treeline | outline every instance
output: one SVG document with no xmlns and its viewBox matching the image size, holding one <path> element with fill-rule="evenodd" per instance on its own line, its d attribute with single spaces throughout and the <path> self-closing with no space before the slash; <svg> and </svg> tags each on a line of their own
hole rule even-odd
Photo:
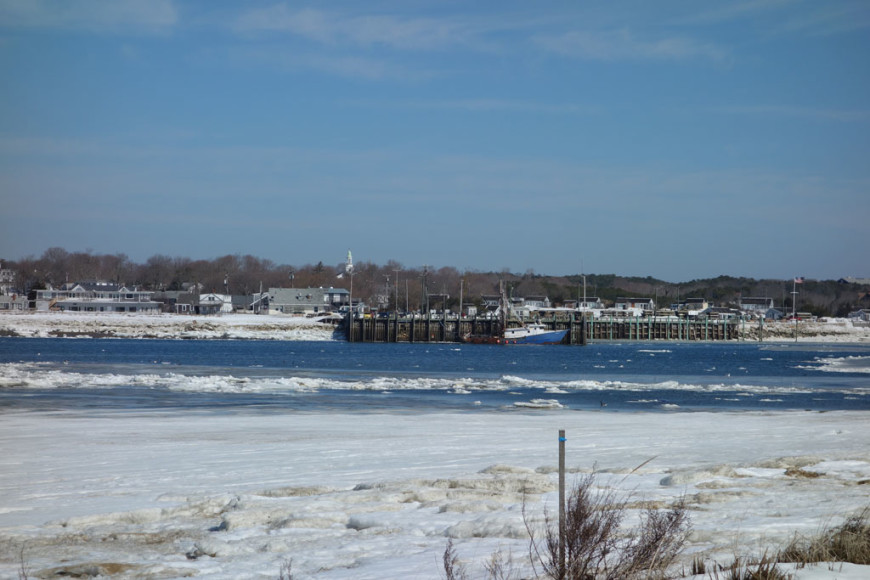
<svg viewBox="0 0 870 580">
<path fill-rule="evenodd" d="M 66 282 L 93 280 L 111 281 L 153 290 L 181 290 L 198 283 L 205 291 L 249 295 L 273 287 L 350 287 L 350 279 L 344 275 L 345 262 L 295 265 L 283 264 L 249 255 L 226 255 L 208 261 L 154 254 L 143 263 L 135 263 L 124 254 L 95 254 L 91 252 L 69 252 L 61 247 L 47 249 L 39 258 L 29 257 L 14 261 L 5 259 L 2 266 L 15 272 L 15 287 L 22 292 L 51 285 L 58 287 Z M 497 294 L 501 281 L 513 296 L 547 296 L 554 305 L 582 297 L 584 279 L 582 275 L 550 276 L 528 271 L 524 273 L 461 271 L 453 267 L 407 266 L 394 261 L 381 265 L 363 261 L 354 264 L 353 296 L 372 305 L 389 303 L 389 307 L 413 310 L 420 309 L 428 295 L 429 308 L 457 307 L 462 292 L 464 304 L 479 303 L 481 295 Z M 585 278 L 586 294 L 611 302 L 622 296 L 654 298 L 661 309 L 689 297 L 704 298 L 718 306 L 736 305 L 741 296 L 772 297 L 777 306 L 792 309 L 792 280 L 760 280 L 729 276 L 675 283 L 652 278 L 624 277 L 613 274 L 587 274 Z M 827 281 L 807 281 L 798 287 L 796 310 L 823 316 L 843 316 L 860 308 L 870 308 L 870 287 Z"/>
</svg>

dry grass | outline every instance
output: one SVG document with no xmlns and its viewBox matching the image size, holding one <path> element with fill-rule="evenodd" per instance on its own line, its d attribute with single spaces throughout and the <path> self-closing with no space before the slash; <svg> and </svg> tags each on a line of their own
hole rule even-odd
<svg viewBox="0 0 870 580">
<path fill-rule="evenodd" d="M 709 573 L 710 580 L 789 580 L 792 576 L 784 572 L 777 567 L 777 562 L 775 558 L 770 558 L 765 554 L 761 559 L 754 561 L 744 561 L 738 558 L 729 566 L 717 566 L 713 571 Z"/>
<path fill-rule="evenodd" d="M 292 559 L 282 561 L 279 572 L 278 580 L 292 580 Z"/>
<path fill-rule="evenodd" d="M 795 536 L 792 540 L 778 555 L 778 561 L 783 562 L 793 562 L 803 565 L 822 562 L 845 562 L 863 565 L 870 565 L 870 505 L 857 514 L 849 518 L 840 526 L 826 530 L 814 537 Z"/>
<path fill-rule="evenodd" d="M 442 559 L 446 580 L 467 580 L 468 578 L 465 565 L 460 562 L 458 556 L 455 551 L 453 545 L 452 540 L 449 539 Z"/>
<path fill-rule="evenodd" d="M 787 546 L 778 551 L 773 558 L 766 554 L 759 560 L 744 560 L 738 558 L 729 566 L 716 565 L 715 569 L 708 573 L 701 562 L 699 566 L 693 563 L 693 574 L 707 573 L 711 580 L 787 580 L 793 576 L 779 569 L 777 565 L 792 564 L 802 567 L 812 564 L 845 562 L 862 565 L 870 565 L 870 505 L 838 526 L 827 529 L 815 536 L 795 536 Z"/>
</svg>

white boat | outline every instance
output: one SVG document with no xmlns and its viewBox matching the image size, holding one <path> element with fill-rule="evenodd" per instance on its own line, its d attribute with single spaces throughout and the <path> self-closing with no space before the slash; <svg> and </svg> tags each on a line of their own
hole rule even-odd
<svg viewBox="0 0 870 580">
<path fill-rule="evenodd" d="M 567 329 L 559 330 L 550 330 L 546 325 L 538 323 L 534 323 L 518 327 L 505 329 L 503 339 L 504 344 L 558 344 L 562 343 L 568 331 Z"/>
</svg>

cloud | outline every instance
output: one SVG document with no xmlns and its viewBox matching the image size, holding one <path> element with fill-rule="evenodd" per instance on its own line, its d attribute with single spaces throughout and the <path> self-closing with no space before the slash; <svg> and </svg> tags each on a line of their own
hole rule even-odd
<svg viewBox="0 0 870 580">
<path fill-rule="evenodd" d="M 238 18 L 235 28 L 240 32 L 283 32 L 302 37 L 321 44 L 338 46 L 347 45 L 364 48 L 381 46 L 401 50 L 441 50 L 472 43 L 473 34 L 468 26 L 453 20 L 420 17 L 408 18 L 392 15 L 366 15 L 346 16 L 312 9 L 292 10 L 285 4 L 279 4 L 270 7 L 251 11 Z"/>
<path fill-rule="evenodd" d="M 818 2 L 811 0 L 749 0 L 749 1 L 730 3 L 711 3 L 709 9 L 693 14 L 677 18 L 676 23 L 684 25 L 705 25 L 729 22 L 744 22 L 763 29 L 768 33 L 787 34 L 799 34 L 809 36 L 829 36 L 857 31 L 870 27 L 870 5 L 864 0 L 832 0 L 824 2 Z"/>
<path fill-rule="evenodd" d="M 402 103 L 391 103 L 390 106 L 401 106 L 412 108 L 434 110 L 448 110 L 478 112 L 506 112 L 529 113 L 562 114 L 593 114 L 598 110 L 593 107 L 586 107 L 574 104 L 560 104 L 492 98 L 478 98 L 474 99 L 463 99 L 434 101 L 414 101 Z"/>
<path fill-rule="evenodd" d="M 258 45 L 247 47 L 231 47 L 220 53 L 213 54 L 208 58 L 217 58 L 243 67 L 252 66 L 265 66 L 282 72 L 313 71 L 351 79 L 377 80 L 388 79 L 415 80 L 431 78 L 432 74 L 421 69 L 405 67 L 388 59 L 350 52 L 321 52 L 314 50 L 299 51 L 287 46 Z"/>
<path fill-rule="evenodd" d="M 781 105 L 763 106 L 735 106 L 718 108 L 714 110 L 721 113 L 747 115 L 795 117 L 808 119 L 846 122 L 863 122 L 870 121 L 870 110 L 850 110 L 824 109 Z"/>
<path fill-rule="evenodd" d="M 761 13 L 774 11 L 781 8 L 789 8 L 802 0 L 750 0 L 741 2 L 732 2 L 701 4 L 696 5 L 702 9 L 698 12 L 687 15 L 682 15 L 675 20 L 682 24 L 710 24 L 747 19 L 757 19 Z"/>
<path fill-rule="evenodd" d="M 863 0 L 859 2 L 831 3 L 814 3 L 802 10 L 796 11 L 788 16 L 784 21 L 781 28 L 787 32 L 803 33 L 812 36 L 831 36 L 870 28 L 870 6 Z"/>
<path fill-rule="evenodd" d="M 0 0 L 0 27 L 71 29 L 111 33 L 136 31 L 143 32 L 161 32 L 173 27 L 178 23 L 178 13 L 172 0 Z"/>
<path fill-rule="evenodd" d="M 628 29 L 594 31 L 588 30 L 568 32 L 553 36 L 538 36 L 534 38 L 535 42 L 547 51 L 569 57 L 581 59 L 606 61 L 629 60 L 684 60 L 700 58 L 717 61 L 725 60 L 728 55 L 726 50 L 711 43 L 700 43 L 689 38 L 674 36 L 655 39 L 646 39 L 638 38 Z"/>
</svg>

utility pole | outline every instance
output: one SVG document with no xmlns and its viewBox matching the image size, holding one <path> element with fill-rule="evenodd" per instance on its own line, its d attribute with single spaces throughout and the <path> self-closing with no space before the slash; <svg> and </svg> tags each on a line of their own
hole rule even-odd
<svg viewBox="0 0 870 580">
<path fill-rule="evenodd" d="M 390 301 L 390 293 L 391 289 L 390 280 L 390 275 L 384 275 L 385 279 L 385 284 L 384 288 L 385 296 L 384 305 L 386 310 L 389 311 Z"/>
<path fill-rule="evenodd" d="M 421 278 L 421 290 L 420 309 L 421 313 L 428 313 L 429 310 L 428 303 L 427 287 L 428 265 L 424 264 L 422 273 Z"/>
<path fill-rule="evenodd" d="M 803 277 L 793 277 L 793 291 L 791 292 L 793 301 L 792 308 L 792 316 L 794 323 L 794 334 L 795 342 L 799 341 L 798 340 L 798 319 L 796 316 L 796 297 L 798 293 L 796 290 L 796 285 L 799 283 L 803 283 Z"/>
<path fill-rule="evenodd" d="M 402 269 L 397 268 L 392 271 L 395 273 L 395 309 L 398 317 L 399 305 L 399 273 Z"/>
</svg>

